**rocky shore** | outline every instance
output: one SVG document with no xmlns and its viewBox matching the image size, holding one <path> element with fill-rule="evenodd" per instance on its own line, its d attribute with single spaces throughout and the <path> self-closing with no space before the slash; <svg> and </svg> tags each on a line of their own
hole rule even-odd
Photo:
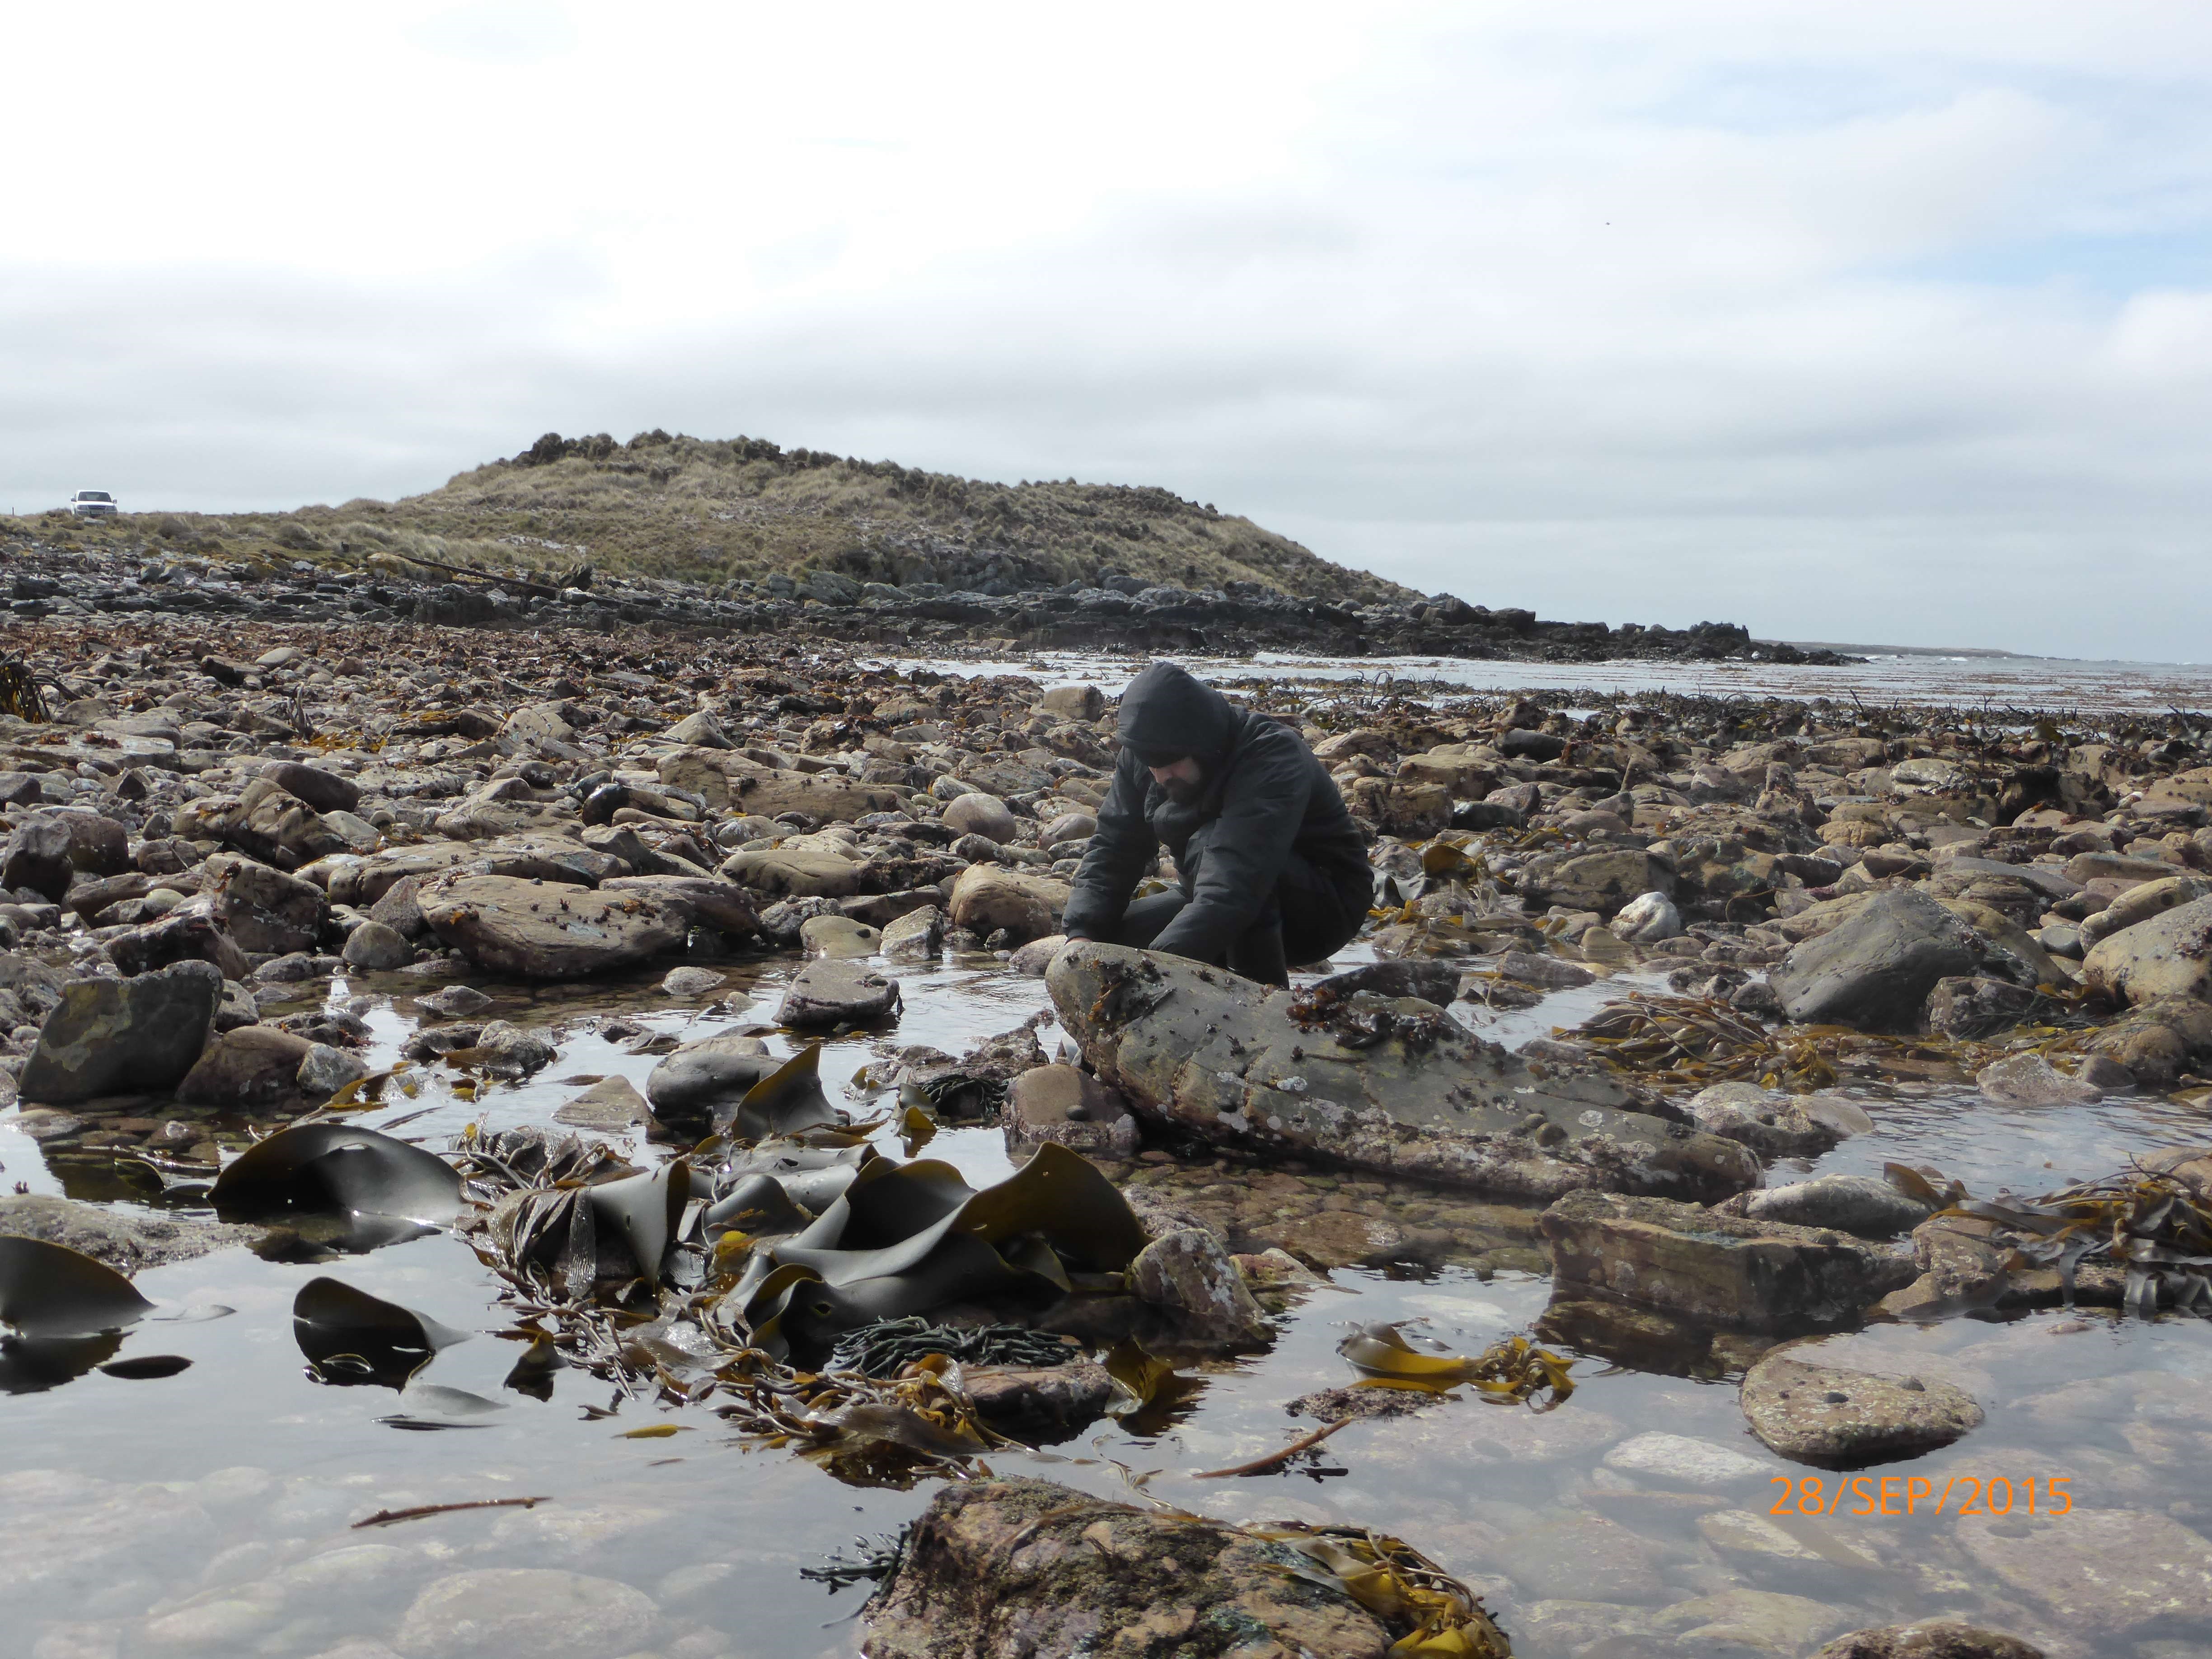
<svg viewBox="0 0 2212 1659">
<path fill-rule="evenodd" d="M 1739 1386 L 1745 1443 L 1800 1473 L 1923 1457 L 2002 1425 L 1990 1390 L 1831 1361 L 1828 1335 L 2065 1306 L 2148 1320 L 2212 1309 L 2212 1133 L 2021 1193 L 1977 1192 L 1932 1164 L 1813 1176 L 1809 1163 L 1874 1130 L 1887 1089 L 2059 1114 L 2132 1097 L 2201 1115 L 2212 1101 L 2212 758 L 2200 720 L 2056 720 L 1641 696 L 1568 709 L 1528 697 L 1323 699 L 1278 686 L 1257 705 L 1304 732 L 1371 836 L 1376 902 L 1361 963 L 1319 965 L 1280 993 L 1170 958 L 1060 940 L 1057 922 L 1113 758 L 1113 707 L 1095 686 L 884 666 L 884 655 L 1058 640 L 1188 648 L 1605 651 L 1507 622 L 1106 588 L 1053 596 L 816 591 L 706 600 L 649 584 L 535 593 L 283 572 L 238 581 L 204 567 L 19 550 L 0 738 L 0 1091 L 73 1196 L 187 1204 L 149 1228 L 54 1197 L 0 1198 L 0 1232 L 131 1273 L 251 1237 L 313 1255 L 460 1227 L 534 1306 L 548 1365 L 665 1380 L 762 1443 L 972 1476 L 979 1454 L 1091 1423 L 1122 1389 L 1144 1409 L 1167 1370 L 1255 1352 L 1328 1273 L 1362 1267 L 1547 1276 L 1537 1345 Z M 1608 1492 L 1706 1537 L 1696 1595 L 1661 1594 L 1668 1547 L 1623 1541 L 1621 1583 L 1569 1583 L 1546 1549 L 1485 1522 L 1431 1559 L 1382 1526 L 1182 1524 L 1035 1480 L 950 1485 L 879 1572 L 870 1653 L 1036 1652 L 1153 1620 L 1115 1652 L 1504 1653 L 1632 1653 L 2021 1656 L 2036 1648 L 1955 1624 L 1914 1625 L 1844 1571 L 1828 1602 L 1735 1583 L 1725 1565 L 1826 1555 L 1705 1496 L 1766 1478 L 1743 1450 L 1615 1425 L 1594 1442 Z M 468 1138 L 434 1156 L 343 1125 L 401 1073 L 368 1064 L 376 999 L 412 1010 L 407 1075 L 459 1097 L 547 1070 L 581 1027 L 491 1018 L 492 990 L 622 981 L 663 1005 L 711 1010 L 744 964 L 791 963 L 773 1021 L 678 1042 L 595 1014 L 592 1036 L 653 1057 L 649 1076 L 584 1080 L 543 1130 Z M 2158 1510 L 2104 1499 L 2078 1547 L 1971 1528 L 1950 1549 L 2053 1654 L 2153 1653 L 2197 1638 L 2212 1598 L 2212 1511 L 2181 1495 Z M 1376 1332 L 1346 1339 L 1347 1382 L 1289 1402 L 1310 1424 L 1373 1418 L 1409 1458 L 1455 1388 L 1558 1389 L 1528 1344 L 1449 1361 Z M 949 960 L 1028 986 L 1032 1018 L 958 1055 L 901 1042 L 902 977 Z M 974 1185 L 915 1155 L 931 1133 L 998 1124 L 1016 1172 Z M 464 1652 L 467 1585 L 418 1598 L 396 1651 Z M 868 1040 L 852 1112 L 829 1098 L 808 1042 Z M 337 1158 L 356 1174 L 323 1232 L 303 1217 Z M 607 1309 L 653 1326 L 653 1355 L 603 1339 Z M 1485 1034 L 1548 1005 L 1563 1017 L 1509 1048 Z M 2156 1535 L 2157 1571 L 2124 1583 L 2105 1572 Z M 2182 1400 L 2158 1431 L 2205 1439 L 2212 1420 Z M 514 1584 L 513 1636 L 559 1626 Z M 1723 640 L 1653 633 L 1638 647 L 1702 652 Z M 0 1319 L 27 1305 L 0 1251 Z M 911 1141 L 903 1161 L 866 1141 L 895 1120 Z M 1525 1423 L 1597 1425 L 1575 1406 Z"/>
</svg>

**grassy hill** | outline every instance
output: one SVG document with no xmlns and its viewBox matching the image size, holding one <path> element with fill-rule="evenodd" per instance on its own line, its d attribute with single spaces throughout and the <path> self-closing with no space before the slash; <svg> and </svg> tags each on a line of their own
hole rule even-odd
<svg viewBox="0 0 2212 1659">
<path fill-rule="evenodd" d="M 654 431 L 631 439 L 544 437 L 522 453 L 458 475 L 440 489 L 392 502 L 362 500 L 273 514 L 129 514 L 112 521 L 55 526 L 52 516 L 18 523 L 45 538 L 252 561 L 287 558 L 355 567 L 408 553 L 488 570 L 554 574 L 588 561 L 597 570 L 721 586 L 824 567 L 864 580 L 1008 591 L 1116 574 L 1195 589 L 1243 580 L 1305 597 L 1361 603 L 1415 596 L 1374 575 L 1333 563 L 1250 521 L 1152 488 L 1041 481 L 1009 485 L 779 447 L 757 439 L 701 440 Z"/>
</svg>

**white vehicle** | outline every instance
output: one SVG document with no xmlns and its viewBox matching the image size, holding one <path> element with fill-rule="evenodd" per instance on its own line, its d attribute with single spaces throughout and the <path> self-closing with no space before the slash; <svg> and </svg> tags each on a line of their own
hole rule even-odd
<svg viewBox="0 0 2212 1659">
<path fill-rule="evenodd" d="M 109 492 L 95 490 L 80 490 L 71 496 L 67 504 L 67 509 L 73 516 L 89 517 L 112 516 L 119 514 L 119 507 Z"/>
</svg>

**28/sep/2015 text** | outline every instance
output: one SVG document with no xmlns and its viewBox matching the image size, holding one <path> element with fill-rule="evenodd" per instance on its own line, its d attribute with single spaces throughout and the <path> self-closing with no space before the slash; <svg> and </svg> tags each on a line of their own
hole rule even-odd
<svg viewBox="0 0 2212 1659">
<path fill-rule="evenodd" d="M 1962 1516 L 2066 1515 L 2074 1507 L 2068 1476 L 2023 1477 L 1956 1475 L 1944 1478 L 1940 1484 L 1928 1477 L 1862 1475 L 1854 1477 L 1771 1477 L 1771 1482 L 1782 1489 L 1768 1513 L 1810 1516 L 1844 1515 L 1853 1517 L 1900 1516 L 1923 1514 Z"/>
</svg>

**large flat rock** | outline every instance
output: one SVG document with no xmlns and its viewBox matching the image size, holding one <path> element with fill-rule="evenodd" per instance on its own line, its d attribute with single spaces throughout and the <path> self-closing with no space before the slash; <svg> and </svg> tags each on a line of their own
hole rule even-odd
<svg viewBox="0 0 2212 1659">
<path fill-rule="evenodd" d="M 424 884 L 420 900 L 423 917 L 438 937 L 485 969 L 528 978 L 564 981 L 641 962 L 683 943 L 687 931 L 688 915 L 651 894 L 631 891 L 601 891 L 561 884 L 492 875 L 449 874 Z"/>
<path fill-rule="evenodd" d="M 1175 957 L 1080 941 L 1060 952 L 1046 976 L 1060 1018 L 1093 1067 L 1143 1115 L 1214 1142 L 1281 1156 L 1306 1157 L 1516 1197 L 1548 1200 L 1583 1188 L 1714 1200 L 1755 1184 L 1759 1164 L 1750 1149 L 1635 1109 L 1630 1095 L 1610 1077 L 1534 1063 L 1480 1040 L 1437 1007 L 1410 998 L 1355 1006 L 1355 1018 L 1389 1032 L 1373 1042 L 1356 1026 L 1304 1025 L 1292 1015 L 1293 995 Z"/>
</svg>

